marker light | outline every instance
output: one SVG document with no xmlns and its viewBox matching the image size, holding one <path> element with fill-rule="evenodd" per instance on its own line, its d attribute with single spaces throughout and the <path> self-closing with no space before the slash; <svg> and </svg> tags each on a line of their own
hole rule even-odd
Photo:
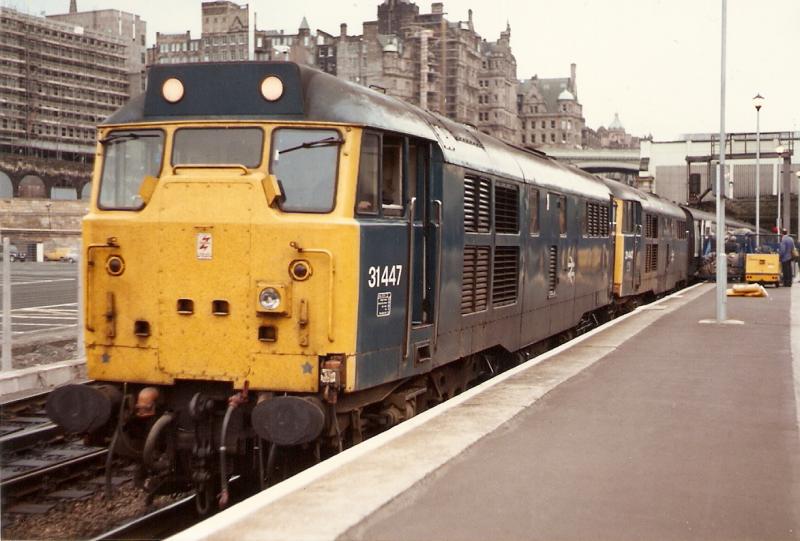
<svg viewBox="0 0 800 541">
<path fill-rule="evenodd" d="M 261 83 L 260 88 L 262 96 L 268 101 L 276 101 L 282 96 L 284 89 L 282 81 L 277 76 L 267 76 Z"/>
<path fill-rule="evenodd" d="M 113 276 L 118 276 L 122 274 L 125 270 L 125 266 L 124 262 L 121 257 L 116 255 L 112 255 L 107 259 L 106 264 L 106 269 L 109 274 Z"/>
<path fill-rule="evenodd" d="M 176 103 L 182 99 L 184 95 L 184 85 L 178 78 L 168 78 L 162 85 L 162 94 L 165 100 L 171 103 Z"/>
<path fill-rule="evenodd" d="M 259 302 L 264 309 L 269 310 L 275 310 L 279 308 L 281 303 L 281 298 L 279 293 L 276 289 L 271 287 L 267 287 L 261 291 L 259 298 Z"/>
<path fill-rule="evenodd" d="M 303 260 L 295 260 L 290 265 L 290 273 L 292 277 L 296 280 L 301 281 L 306 280 L 312 273 L 310 265 L 307 261 Z"/>
</svg>

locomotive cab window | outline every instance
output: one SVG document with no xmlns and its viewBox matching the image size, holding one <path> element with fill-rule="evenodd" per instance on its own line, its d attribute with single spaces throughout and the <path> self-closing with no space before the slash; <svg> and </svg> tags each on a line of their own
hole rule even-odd
<svg viewBox="0 0 800 541">
<path fill-rule="evenodd" d="M 273 131 L 270 172 L 275 175 L 280 183 L 283 197 L 279 204 L 281 211 L 289 212 L 326 213 L 332 211 L 335 205 L 335 192 L 337 175 L 339 147 L 343 142 L 338 131 L 329 129 L 300 129 L 280 128 Z"/>
<path fill-rule="evenodd" d="M 362 138 L 361 155 L 358 180 L 356 210 L 359 215 L 376 215 L 381 214 L 387 217 L 399 217 L 403 215 L 403 148 L 404 142 L 402 137 L 365 132 Z"/>
<path fill-rule="evenodd" d="M 121 130 L 112 132 L 102 140 L 104 154 L 98 206 L 103 209 L 138 210 L 144 206 L 144 201 L 139 192 L 146 177 L 158 177 L 161 169 L 164 145 L 164 133 L 159 130 Z"/>
<path fill-rule="evenodd" d="M 401 137 L 384 136 L 382 150 L 382 171 L 381 194 L 381 202 L 384 216 L 401 216 L 403 211 L 402 198 L 402 189 L 403 141 Z"/>
<path fill-rule="evenodd" d="M 176 131 L 174 135 L 172 154 L 172 165 L 240 165 L 251 168 L 258 167 L 261 162 L 263 142 L 263 131 L 259 128 L 252 127 L 244 128 L 183 128 Z"/>
</svg>

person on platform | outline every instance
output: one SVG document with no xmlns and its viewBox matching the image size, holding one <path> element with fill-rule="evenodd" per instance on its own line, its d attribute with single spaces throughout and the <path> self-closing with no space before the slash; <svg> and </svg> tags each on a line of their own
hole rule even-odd
<svg viewBox="0 0 800 541">
<path fill-rule="evenodd" d="M 779 256 L 781 264 L 783 286 L 787 287 L 791 287 L 792 283 L 792 266 L 793 256 L 795 249 L 795 245 L 791 236 L 789 236 L 787 231 L 784 227 L 781 231 L 783 235 L 780 243 L 779 252 Z"/>
</svg>

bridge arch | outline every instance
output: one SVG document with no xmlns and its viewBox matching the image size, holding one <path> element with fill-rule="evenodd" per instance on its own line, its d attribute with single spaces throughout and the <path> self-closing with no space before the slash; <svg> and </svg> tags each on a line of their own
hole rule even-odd
<svg viewBox="0 0 800 541">
<path fill-rule="evenodd" d="M 31 198 L 47 198 L 47 187 L 41 177 L 31 174 L 29 174 L 24 176 L 19 184 L 17 192 L 18 197 Z"/>
<path fill-rule="evenodd" d="M 4 172 L 0 171 L 0 199 L 10 199 L 14 197 L 14 188 L 13 184 L 9 175 Z"/>
</svg>

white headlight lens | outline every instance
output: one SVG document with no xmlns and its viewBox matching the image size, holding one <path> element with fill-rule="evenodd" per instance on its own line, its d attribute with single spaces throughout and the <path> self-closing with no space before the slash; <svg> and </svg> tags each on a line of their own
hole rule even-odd
<svg viewBox="0 0 800 541">
<path fill-rule="evenodd" d="M 184 85 L 178 78 L 169 78 L 162 84 L 162 94 L 165 100 L 171 103 L 176 103 L 181 100 L 184 95 Z"/>
<path fill-rule="evenodd" d="M 268 101 L 276 101 L 282 96 L 284 89 L 282 81 L 277 76 L 267 76 L 261 83 L 261 92 L 263 97 Z"/>
<path fill-rule="evenodd" d="M 268 310 L 274 310 L 280 307 L 281 302 L 281 298 L 279 293 L 276 289 L 269 287 L 262 290 L 259 296 L 259 301 L 262 307 Z"/>
</svg>

